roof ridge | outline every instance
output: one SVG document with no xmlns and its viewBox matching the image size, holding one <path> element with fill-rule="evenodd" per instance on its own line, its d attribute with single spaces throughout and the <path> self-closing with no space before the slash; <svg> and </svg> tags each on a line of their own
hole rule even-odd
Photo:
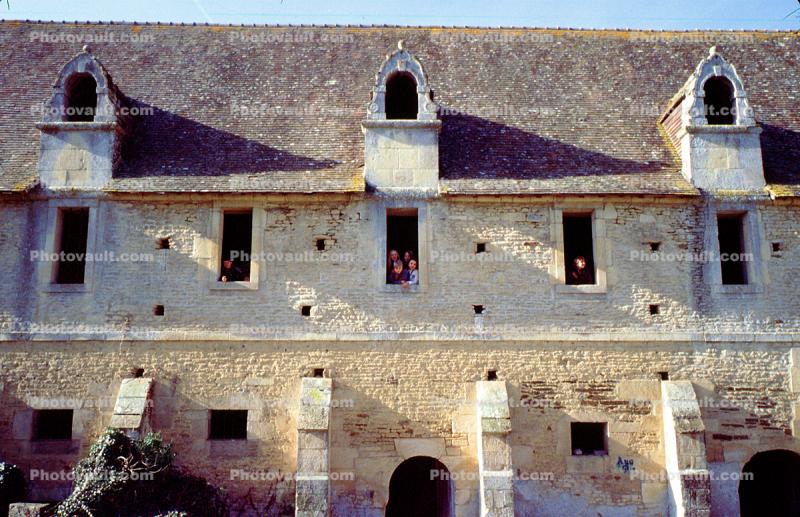
<svg viewBox="0 0 800 517">
<path fill-rule="evenodd" d="M 798 33 L 800 29 L 721 29 L 717 28 L 707 29 L 700 28 L 690 29 L 654 29 L 610 27 L 603 28 L 528 26 L 491 26 L 469 25 L 408 25 L 386 24 L 249 24 L 194 22 L 157 22 L 122 21 L 62 20 L 0 19 L 0 23 L 18 23 L 64 25 L 152 26 L 199 27 L 277 28 L 333 28 L 356 29 L 373 29 L 378 28 L 424 30 L 435 29 L 502 30 L 566 31 L 583 32 L 607 32 L 666 33 L 732 33 L 736 32 L 757 33 Z"/>
</svg>

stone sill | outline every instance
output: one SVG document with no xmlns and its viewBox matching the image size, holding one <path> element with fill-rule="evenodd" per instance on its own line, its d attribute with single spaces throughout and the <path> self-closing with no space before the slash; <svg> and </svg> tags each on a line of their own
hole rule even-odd
<svg viewBox="0 0 800 517">
<path fill-rule="evenodd" d="M 106 131 L 114 131 L 117 127 L 117 122 L 72 122 L 60 121 L 58 122 L 47 122 L 37 123 L 36 126 L 40 130 L 48 132 L 57 131 L 89 131 L 93 130 Z"/>
<path fill-rule="evenodd" d="M 720 284 L 712 286 L 712 292 L 716 294 L 731 295 L 759 294 L 764 292 L 764 287 L 760 284 L 746 284 L 724 285 L 718 285 Z"/>
<path fill-rule="evenodd" d="M 607 293 L 607 288 L 605 285 L 591 284 L 578 285 L 566 284 L 556 284 L 555 289 L 556 293 L 561 294 L 590 295 L 603 295 Z"/>
<path fill-rule="evenodd" d="M 424 292 L 421 285 L 409 285 L 405 287 L 401 285 L 393 284 L 382 284 L 382 291 L 388 293 L 395 293 L 418 294 Z"/>
<path fill-rule="evenodd" d="M 423 129 L 441 131 L 442 125 L 442 121 L 437 119 L 430 120 L 408 119 L 368 119 L 362 121 L 362 129 L 375 128 L 406 129 Z"/>
<path fill-rule="evenodd" d="M 238 282 L 214 282 L 209 285 L 209 289 L 213 291 L 224 291 L 228 290 L 239 291 L 254 291 L 258 289 L 258 282 L 236 281 Z"/>
<path fill-rule="evenodd" d="M 80 284 L 66 284 L 48 283 L 43 286 L 42 291 L 49 293 L 84 293 L 90 291 L 89 287 L 86 283 Z"/>
<path fill-rule="evenodd" d="M 705 133 L 725 134 L 738 133 L 753 133 L 758 134 L 762 132 L 761 128 L 757 126 L 735 125 L 703 125 L 701 126 L 686 126 L 685 131 L 690 134 Z"/>
</svg>

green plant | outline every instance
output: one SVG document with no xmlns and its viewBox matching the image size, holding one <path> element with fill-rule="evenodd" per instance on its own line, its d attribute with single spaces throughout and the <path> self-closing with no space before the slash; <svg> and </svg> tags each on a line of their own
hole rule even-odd
<svg viewBox="0 0 800 517">
<path fill-rule="evenodd" d="M 78 517 L 110 516 L 127 517 L 152 515 L 163 517 L 225 516 L 228 512 L 220 490 L 201 478 L 185 474 L 172 466 L 174 455 L 170 444 L 165 444 L 160 435 L 151 433 L 140 439 L 132 439 L 119 430 L 109 429 L 91 446 L 88 456 L 77 463 L 73 470 L 75 480 L 72 493 L 48 514 L 58 517 Z"/>
<path fill-rule="evenodd" d="M 0 462 L 0 516 L 7 517 L 9 504 L 25 500 L 26 488 L 26 484 L 25 479 L 20 469 L 15 465 L 3 462 Z"/>
</svg>

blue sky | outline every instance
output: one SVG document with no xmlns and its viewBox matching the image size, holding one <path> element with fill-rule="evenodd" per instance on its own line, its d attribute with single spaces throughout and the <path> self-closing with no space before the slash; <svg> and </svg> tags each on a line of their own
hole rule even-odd
<svg viewBox="0 0 800 517">
<path fill-rule="evenodd" d="M 591 1 L 515 0 L 409 0 L 386 2 L 358 0 L 147 0 L 1 0 L 0 18 L 12 19 L 67 20 L 107 20 L 255 24 L 372 24 L 571 27 L 604 28 L 703 29 L 800 29 L 800 12 L 783 19 L 800 5 L 797 0 L 737 0 L 733 1 L 697 0 L 666 0 L 659 2 L 624 0 Z"/>
</svg>

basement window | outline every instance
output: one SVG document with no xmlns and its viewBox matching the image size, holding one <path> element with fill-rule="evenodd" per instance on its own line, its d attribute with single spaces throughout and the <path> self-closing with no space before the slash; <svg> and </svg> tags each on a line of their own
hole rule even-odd
<svg viewBox="0 0 800 517">
<path fill-rule="evenodd" d="M 386 228 L 387 233 L 386 268 L 386 284 L 406 285 L 419 285 L 419 265 L 418 214 L 417 209 L 389 209 L 387 213 Z"/>
<path fill-rule="evenodd" d="M 747 257 L 744 239 L 744 215 L 721 215 L 717 218 L 722 285 L 743 285 L 748 283 L 747 274 Z"/>
<path fill-rule="evenodd" d="M 385 105 L 386 119 L 417 119 L 418 113 L 418 103 L 417 84 L 413 74 L 406 72 L 396 72 L 388 79 L 386 84 Z"/>
<path fill-rule="evenodd" d="M 571 422 L 571 448 L 573 456 L 604 456 L 608 454 L 607 428 L 607 423 L 593 422 Z"/>
<path fill-rule="evenodd" d="M 33 440 L 70 440 L 72 436 L 73 409 L 61 409 L 55 410 L 49 409 L 47 410 L 34 410 L 33 420 Z"/>
<path fill-rule="evenodd" d="M 64 120 L 70 122 L 90 122 L 94 121 L 97 105 L 97 84 L 94 78 L 88 73 L 79 73 L 71 75 L 66 83 L 65 90 L 65 103 Z"/>
<path fill-rule="evenodd" d="M 222 248 L 219 281 L 224 282 L 250 281 L 253 216 L 252 210 L 241 211 L 223 211 L 223 219 Z"/>
<path fill-rule="evenodd" d="M 89 208 L 60 208 L 58 214 L 56 236 L 58 259 L 54 265 L 54 272 L 53 283 L 60 284 L 83 284 L 85 280 L 86 258 L 89 218 Z"/>
<path fill-rule="evenodd" d="M 569 215 L 565 214 L 563 218 L 564 246 L 565 272 L 565 283 L 569 285 L 578 285 L 595 284 L 595 268 L 593 244 L 592 214 Z"/>
<path fill-rule="evenodd" d="M 247 410 L 211 410 L 209 420 L 209 440 L 243 440 L 247 439 Z"/>
</svg>

